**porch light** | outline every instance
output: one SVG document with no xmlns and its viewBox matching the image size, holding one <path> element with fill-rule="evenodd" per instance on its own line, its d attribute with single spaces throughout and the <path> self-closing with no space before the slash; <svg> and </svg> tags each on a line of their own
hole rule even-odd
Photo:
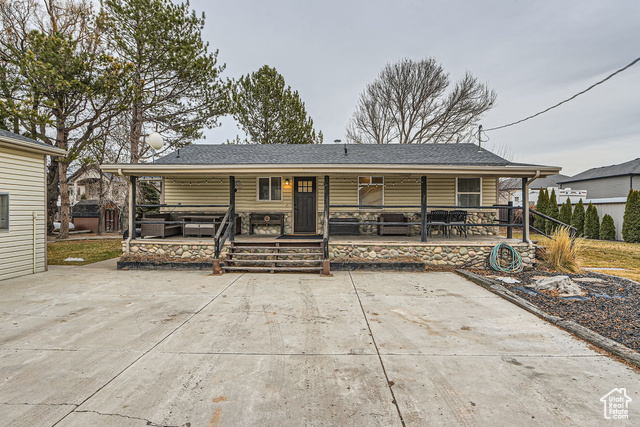
<svg viewBox="0 0 640 427">
<path fill-rule="evenodd" d="M 158 132 L 154 132 L 149 135 L 148 139 L 148 143 L 155 151 L 159 151 L 163 147 L 164 143 L 162 135 L 161 136 Z"/>
<path fill-rule="evenodd" d="M 239 180 L 238 179 L 235 183 L 235 189 L 237 190 L 241 190 L 242 188 L 242 182 Z"/>
<path fill-rule="evenodd" d="M 291 184 L 290 183 L 289 178 L 285 178 L 284 184 L 287 186 Z"/>
</svg>

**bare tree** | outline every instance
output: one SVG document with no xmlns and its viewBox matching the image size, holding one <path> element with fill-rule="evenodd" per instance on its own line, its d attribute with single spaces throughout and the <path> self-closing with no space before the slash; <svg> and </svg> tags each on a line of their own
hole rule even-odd
<svg viewBox="0 0 640 427">
<path fill-rule="evenodd" d="M 354 114 L 347 127 L 347 137 L 351 142 L 374 143 L 448 143 L 465 142 L 471 139 L 474 126 L 482 115 L 492 107 L 496 99 L 496 93 L 467 72 L 463 78 L 447 93 L 450 83 L 448 75 L 432 57 L 418 61 L 405 59 L 393 64 L 386 64 L 375 81 L 369 84 L 361 94 Z"/>
</svg>

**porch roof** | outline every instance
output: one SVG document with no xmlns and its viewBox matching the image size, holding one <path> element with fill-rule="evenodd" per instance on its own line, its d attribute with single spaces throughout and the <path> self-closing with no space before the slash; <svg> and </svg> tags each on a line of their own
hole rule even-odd
<svg viewBox="0 0 640 427">
<path fill-rule="evenodd" d="M 511 162 L 473 144 L 425 144 L 407 145 L 393 144 L 377 145 L 359 144 L 294 145 L 284 144 L 262 145 L 242 145 L 194 144 L 167 155 L 151 164 L 102 165 L 103 171 L 133 175 L 183 175 L 260 173 L 277 171 L 283 173 L 372 173 L 490 175 L 519 177 L 555 175 L 560 171 L 561 167 L 528 164 Z"/>
</svg>

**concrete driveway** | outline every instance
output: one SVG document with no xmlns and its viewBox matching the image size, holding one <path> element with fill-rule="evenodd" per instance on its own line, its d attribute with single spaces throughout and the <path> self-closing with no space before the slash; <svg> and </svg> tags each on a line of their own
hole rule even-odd
<svg viewBox="0 0 640 427">
<path fill-rule="evenodd" d="M 197 272 L 159 272 L 115 271 L 113 261 L 82 267 L 54 267 L 47 273 L 0 282 L 0 425 L 41 426 L 219 426 L 332 425 L 336 426 L 511 425 L 638 425 L 640 418 L 640 378 L 638 372 L 595 351 L 581 341 L 452 273 L 337 273 L 331 279 L 310 275 L 230 274 L 213 278 Z M 613 389 L 622 387 L 633 400 L 629 405 L 630 421 L 605 420 L 600 398 Z"/>
</svg>

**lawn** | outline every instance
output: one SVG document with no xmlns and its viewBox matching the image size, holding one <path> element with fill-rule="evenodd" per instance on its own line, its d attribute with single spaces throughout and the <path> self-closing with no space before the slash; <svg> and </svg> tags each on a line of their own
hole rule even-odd
<svg viewBox="0 0 640 427">
<path fill-rule="evenodd" d="M 117 257 L 122 254 L 121 239 L 105 239 L 103 240 L 85 240 L 63 241 L 50 242 L 47 246 L 48 254 L 48 265 L 83 265 L 92 263 Z M 64 262 L 68 258 L 81 258 L 85 261 L 80 261 Z"/>
</svg>

